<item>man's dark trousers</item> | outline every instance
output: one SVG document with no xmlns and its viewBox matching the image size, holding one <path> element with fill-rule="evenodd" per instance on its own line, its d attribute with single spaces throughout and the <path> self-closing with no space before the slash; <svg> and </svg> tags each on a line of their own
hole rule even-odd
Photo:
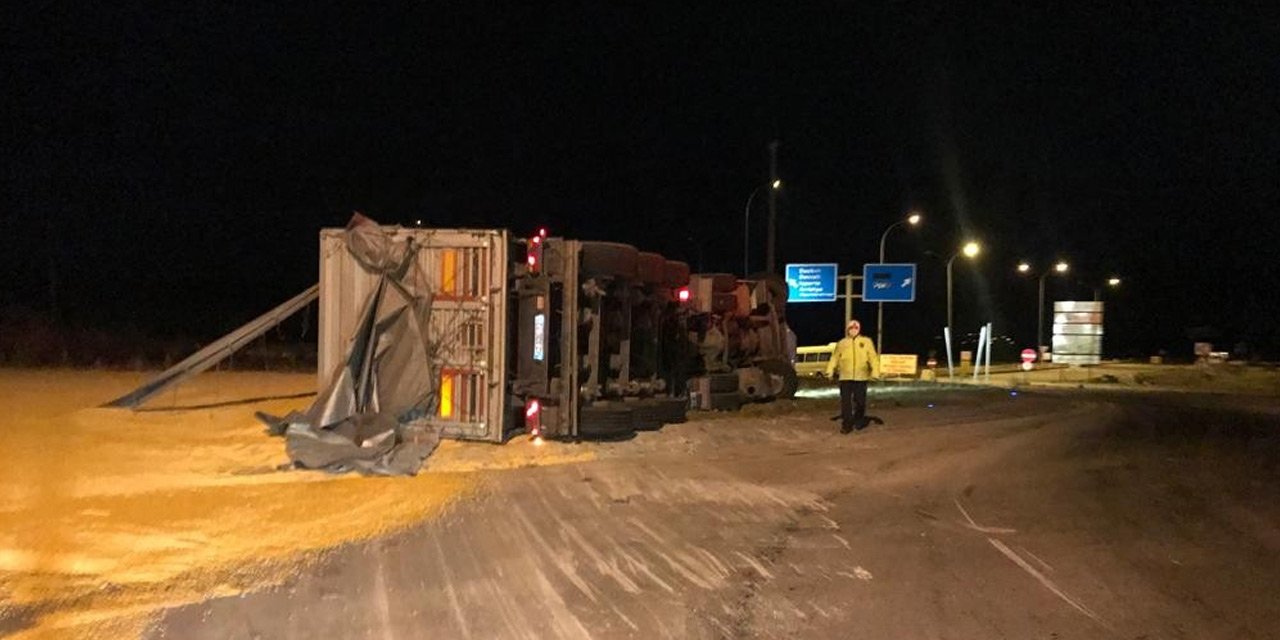
<svg viewBox="0 0 1280 640">
<path fill-rule="evenodd" d="M 865 415 L 867 400 L 868 381 L 840 380 L 839 385 L 841 400 L 841 413 L 842 425 L 845 429 L 865 427 Z"/>
</svg>

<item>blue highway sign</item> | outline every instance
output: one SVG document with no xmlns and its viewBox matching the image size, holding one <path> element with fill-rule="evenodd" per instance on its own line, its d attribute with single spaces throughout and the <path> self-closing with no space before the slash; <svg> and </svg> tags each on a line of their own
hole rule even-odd
<svg viewBox="0 0 1280 640">
<path fill-rule="evenodd" d="M 785 269 L 785 277 L 788 287 L 788 302 L 798 303 L 803 302 L 831 302 L 837 299 L 837 264 L 786 264 Z"/>
<path fill-rule="evenodd" d="M 913 302 L 915 298 L 916 282 L 916 264 L 904 263 L 906 264 L 864 264 L 862 302 Z"/>
</svg>

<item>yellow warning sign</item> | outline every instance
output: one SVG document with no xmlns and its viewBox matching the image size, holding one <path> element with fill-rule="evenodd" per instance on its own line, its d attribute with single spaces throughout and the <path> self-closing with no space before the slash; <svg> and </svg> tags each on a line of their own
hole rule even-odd
<svg viewBox="0 0 1280 640">
<path fill-rule="evenodd" d="M 918 368 L 918 356 L 914 354 L 884 354 L 880 356 L 881 372 L 885 377 L 896 376 L 916 377 Z"/>
</svg>

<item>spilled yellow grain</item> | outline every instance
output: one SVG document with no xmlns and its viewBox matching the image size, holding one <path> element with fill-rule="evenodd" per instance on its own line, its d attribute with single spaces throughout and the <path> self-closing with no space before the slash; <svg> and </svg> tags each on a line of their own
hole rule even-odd
<svg viewBox="0 0 1280 640">
<path fill-rule="evenodd" d="M 254 410 L 282 413 L 307 405 L 312 375 L 253 373 L 209 373 L 155 403 L 163 410 L 139 412 L 86 408 L 130 389 L 142 376 L 121 373 L 0 370 L 0 452 L 8 464 L 0 468 L 0 618 L 26 626 L 17 638 L 116 638 L 137 636 L 157 610 L 214 596 L 234 594 L 277 583 L 323 550 L 401 529 L 440 513 L 450 502 L 478 488 L 485 471 L 591 459 L 591 448 L 573 445 L 535 446 L 525 438 L 503 446 L 445 441 L 423 473 L 413 478 L 368 478 L 276 469 L 287 461 L 282 440 L 267 437 L 252 416 Z"/>
</svg>

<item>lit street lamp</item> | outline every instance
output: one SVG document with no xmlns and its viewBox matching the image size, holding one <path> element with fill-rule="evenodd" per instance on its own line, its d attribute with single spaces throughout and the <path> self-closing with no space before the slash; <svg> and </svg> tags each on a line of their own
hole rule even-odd
<svg viewBox="0 0 1280 640">
<path fill-rule="evenodd" d="M 1106 281 L 1105 285 L 1113 289 L 1119 287 L 1121 283 L 1121 279 L 1116 276 L 1111 276 Z M 1100 286 L 1095 286 L 1093 290 L 1094 294 L 1094 301 L 1101 301 L 1102 287 Z"/>
<path fill-rule="evenodd" d="M 1036 347 L 1038 352 L 1044 347 L 1043 340 L 1044 309 L 1045 305 L 1045 279 L 1051 273 L 1056 273 L 1060 275 L 1067 273 L 1069 269 L 1068 263 L 1064 261 L 1058 261 L 1054 266 L 1052 270 L 1046 270 L 1038 277 L 1038 294 L 1037 339 Z M 1019 273 L 1027 274 L 1032 269 L 1028 263 L 1024 262 L 1018 265 L 1017 269 Z"/>
<path fill-rule="evenodd" d="M 963 245 L 960 251 L 950 257 L 946 263 L 947 289 L 947 328 L 953 327 L 953 289 L 952 266 L 955 259 L 961 255 L 971 259 L 976 257 L 981 252 L 981 246 L 975 241 L 970 241 Z"/>
<path fill-rule="evenodd" d="M 904 224 L 907 224 L 914 227 L 919 225 L 922 218 L 921 214 L 912 211 L 907 217 L 892 224 L 883 232 L 880 242 L 879 261 L 882 265 L 885 261 L 885 245 L 888 234 L 891 230 Z M 883 301 L 877 304 L 877 338 L 876 345 L 877 351 L 883 353 L 884 348 L 883 343 Z"/>
<path fill-rule="evenodd" d="M 747 277 L 749 273 L 749 217 L 752 203 L 756 195 L 764 188 L 769 187 L 774 191 L 780 190 L 782 183 L 781 179 L 776 179 L 770 184 L 765 184 L 757 186 L 750 194 L 745 206 L 744 215 L 744 256 L 743 277 Z"/>
</svg>

